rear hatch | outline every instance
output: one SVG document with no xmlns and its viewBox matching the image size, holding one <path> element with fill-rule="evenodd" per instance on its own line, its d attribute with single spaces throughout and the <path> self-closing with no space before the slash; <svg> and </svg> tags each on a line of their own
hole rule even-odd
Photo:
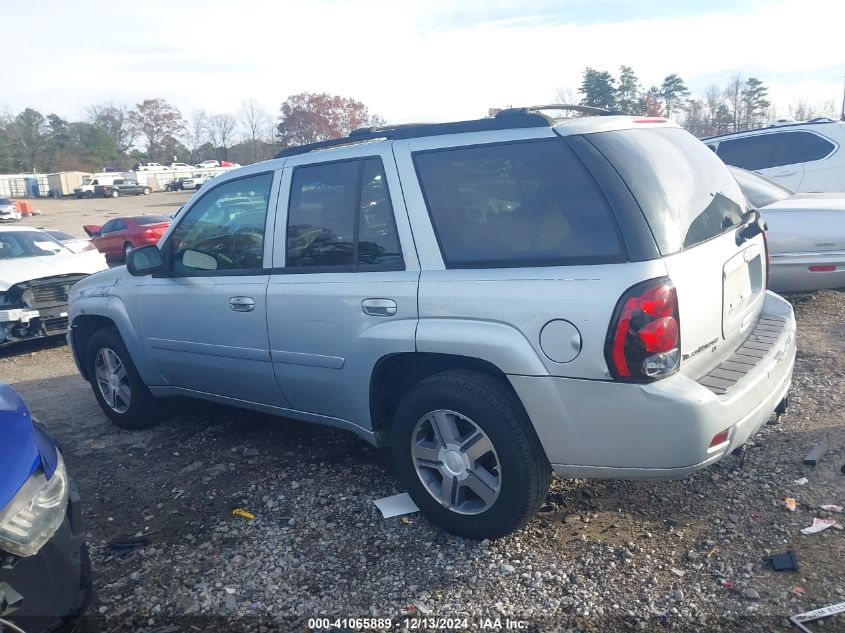
<svg viewBox="0 0 845 633">
<path fill-rule="evenodd" d="M 595 133 L 585 136 L 611 163 L 626 183 L 638 203 L 666 265 L 668 275 L 676 287 L 680 317 L 681 359 L 680 372 L 695 378 L 702 376 L 732 354 L 752 331 L 761 311 L 765 292 L 766 256 L 763 235 L 743 241 L 737 236 L 747 219 L 748 204 L 736 181 L 721 160 L 707 147 L 684 130 L 674 127 L 640 125 L 636 128 Z"/>
</svg>

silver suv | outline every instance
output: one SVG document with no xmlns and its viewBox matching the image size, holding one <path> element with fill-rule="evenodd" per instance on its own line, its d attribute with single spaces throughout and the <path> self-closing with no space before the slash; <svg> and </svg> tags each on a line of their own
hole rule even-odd
<svg viewBox="0 0 845 633">
<path fill-rule="evenodd" d="M 727 168 L 704 144 L 666 120 L 597 114 L 554 120 L 529 107 L 474 121 L 358 130 L 346 138 L 284 150 L 275 159 L 228 172 L 191 199 L 157 246 L 133 249 L 126 266 L 93 275 L 72 288 L 68 342 L 103 411 L 120 427 L 139 428 L 156 422 L 161 397 L 191 396 L 349 430 L 378 446 L 391 446 L 401 481 L 428 518 L 454 533 L 477 538 L 502 536 L 524 523 L 545 500 L 550 477 L 679 478 L 713 463 L 746 441 L 785 402 L 795 359 L 795 323 L 789 303 L 766 290 L 767 250 L 762 220 L 749 206 Z"/>
</svg>

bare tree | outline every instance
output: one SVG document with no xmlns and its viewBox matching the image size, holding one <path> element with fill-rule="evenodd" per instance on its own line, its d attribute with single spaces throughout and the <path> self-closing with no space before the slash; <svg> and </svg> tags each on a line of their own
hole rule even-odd
<svg viewBox="0 0 845 633">
<path fill-rule="evenodd" d="M 118 152 L 125 153 L 131 148 L 140 135 L 130 108 L 125 104 L 110 102 L 91 105 L 86 108 L 86 114 L 88 122 L 106 131 Z"/>
<path fill-rule="evenodd" d="M 733 76 L 730 82 L 724 91 L 724 95 L 729 103 L 729 109 L 733 119 L 733 131 L 738 131 L 744 115 L 743 102 L 743 95 L 744 81 L 741 75 L 739 74 Z"/>
<path fill-rule="evenodd" d="M 148 158 L 154 160 L 167 155 L 176 142 L 176 138 L 183 131 L 184 122 L 180 111 L 162 98 L 145 100 L 136 106 L 135 110 L 130 113 L 132 123 L 146 140 Z"/>
<path fill-rule="evenodd" d="M 234 139 L 237 126 L 237 120 L 233 115 L 226 113 L 221 114 L 215 114 L 208 119 L 208 132 L 210 141 L 217 151 L 219 160 L 226 160 L 228 155 L 228 150 L 233 144 Z"/>
<path fill-rule="evenodd" d="M 253 162 L 258 161 L 263 154 L 260 150 L 260 145 L 267 140 L 265 135 L 271 127 L 273 123 L 271 116 L 255 99 L 251 98 L 243 102 L 239 114 L 241 123 L 246 133 L 246 140 L 250 145 L 250 151 Z"/>
<path fill-rule="evenodd" d="M 555 92 L 554 99 L 554 103 L 571 104 L 577 104 L 580 99 L 576 90 L 569 87 L 558 87 Z"/>
<path fill-rule="evenodd" d="M 201 160 L 200 151 L 201 147 L 208 141 L 208 114 L 203 110 L 199 109 L 193 111 L 186 127 L 186 144 L 189 151 L 192 163 L 196 163 Z"/>
</svg>

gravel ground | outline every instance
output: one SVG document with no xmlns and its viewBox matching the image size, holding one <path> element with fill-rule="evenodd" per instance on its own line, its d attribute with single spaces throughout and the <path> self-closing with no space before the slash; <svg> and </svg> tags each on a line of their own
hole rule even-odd
<svg viewBox="0 0 845 633">
<path fill-rule="evenodd" d="M 765 426 L 744 452 L 683 480 L 667 482 L 554 480 L 545 508 L 521 531 L 493 542 L 471 542 L 442 532 L 419 514 L 383 520 L 371 501 L 401 491 L 387 454 L 346 433 L 208 404 L 178 402 L 170 419 L 152 430 L 130 433 L 109 425 L 60 341 L 0 349 L 0 378 L 12 383 L 61 442 L 69 468 L 80 487 L 93 559 L 97 595 L 89 618 L 66 627 L 68 631 L 304 631 L 313 617 L 393 617 L 398 628 L 401 618 L 454 617 L 476 630 L 495 618 L 519 620 L 529 630 L 556 631 L 787 631 L 789 615 L 845 600 L 845 532 L 833 528 L 809 537 L 801 534 L 823 503 L 845 504 L 845 426 L 841 415 L 845 389 L 845 292 L 824 292 L 793 298 L 799 322 L 797 364 L 789 412 L 778 425 Z M 762 557 L 792 549 L 798 555 L 801 571 L 775 573 Z M 816 468 L 803 466 L 802 457 L 823 439 L 832 447 Z M 777 507 L 779 497 L 794 496 L 802 503 L 795 513 Z M 814 625 L 818 631 L 845 630 L 845 617 Z M 439 622 L 415 619 L 409 628 L 431 628 Z M 231 514 L 238 507 L 257 515 L 253 521 Z M 135 540 L 137 547 L 114 547 Z M 792 483 L 805 476 L 807 485 Z"/>
</svg>

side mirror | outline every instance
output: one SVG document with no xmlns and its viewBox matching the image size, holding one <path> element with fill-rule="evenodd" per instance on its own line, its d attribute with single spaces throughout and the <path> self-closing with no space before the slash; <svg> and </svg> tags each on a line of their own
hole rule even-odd
<svg viewBox="0 0 845 633">
<path fill-rule="evenodd" d="M 126 261 L 127 269 L 130 274 L 134 276 L 145 276 L 161 270 L 163 263 L 161 253 L 156 245 L 149 245 L 134 249 L 127 254 Z"/>
</svg>

